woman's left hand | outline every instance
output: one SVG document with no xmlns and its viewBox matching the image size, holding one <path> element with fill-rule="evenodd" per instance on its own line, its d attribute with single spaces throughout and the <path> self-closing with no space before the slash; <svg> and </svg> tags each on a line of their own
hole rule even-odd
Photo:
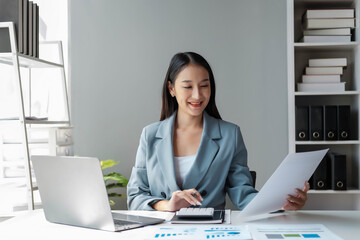
<svg viewBox="0 0 360 240">
<path fill-rule="evenodd" d="M 307 191 L 309 190 L 310 186 L 308 182 L 305 182 L 303 189 L 304 190 L 296 189 L 295 188 L 296 196 L 290 195 L 288 195 L 286 204 L 284 205 L 282 209 L 284 210 L 288 210 L 293 211 L 302 209 L 302 208 L 305 204 L 307 200 Z"/>
</svg>

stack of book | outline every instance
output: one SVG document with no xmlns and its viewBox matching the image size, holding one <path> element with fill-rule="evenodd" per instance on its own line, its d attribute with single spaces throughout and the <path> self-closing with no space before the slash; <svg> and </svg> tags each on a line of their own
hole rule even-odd
<svg viewBox="0 0 360 240">
<path fill-rule="evenodd" d="M 351 42 L 351 29 L 355 28 L 355 18 L 354 9 L 307 9 L 303 16 L 303 37 L 300 42 L 310 43 L 319 42 Z"/>
<path fill-rule="evenodd" d="M 20 53 L 31 56 L 35 57 L 39 57 L 39 6 L 31 1 L 27 0 L 0 0 L 0 22 L 13 22 L 15 27 L 17 50 Z M 11 52 L 10 37 L 8 28 L 0 28 L 0 52 Z"/>
<path fill-rule="evenodd" d="M 309 59 L 308 63 L 308 67 L 306 67 L 304 76 L 302 74 L 302 83 L 297 83 L 298 91 L 301 92 L 330 92 L 345 91 L 345 82 L 341 82 L 341 76 L 343 73 L 343 68 L 347 66 L 347 58 L 327 58 L 325 59 Z"/>
</svg>

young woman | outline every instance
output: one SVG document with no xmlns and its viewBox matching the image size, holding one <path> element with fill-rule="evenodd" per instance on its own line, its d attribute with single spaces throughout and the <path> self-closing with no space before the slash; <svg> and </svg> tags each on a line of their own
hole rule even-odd
<svg viewBox="0 0 360 240">
<path fill-rule="evenodd" d="M 239 127 L 234 124 L 221 120 L 215 101 L 215 83 L 212 71 L 206 60 L 198 54 L 191 52 L 177 53 L 171 60 L 163 85 L 162 96 L 162 107 L 160 121 L 144 128 L 141 136 L 134 167 L 127 187 L 128 201 L 128 209 L 133 210 L 146 210 L 175 211 L 181 208 L 196 205 L 203 207 L 213 207 L 217 209 L 225 209 L 225 196 L 227 192 L 231 200 L 239 209 L 243 209 L 253 198 L 257 192 L 252 186 L 252 179 L 247 164 L 247 153 Z M 297 196 L 288 196 L 287 203 L 283 208 L 287 210 L 294 210 L 301 209 L 306 202 L 309 186 L 307 182 L 302 190 L 296 188 Z"/>
</svg>

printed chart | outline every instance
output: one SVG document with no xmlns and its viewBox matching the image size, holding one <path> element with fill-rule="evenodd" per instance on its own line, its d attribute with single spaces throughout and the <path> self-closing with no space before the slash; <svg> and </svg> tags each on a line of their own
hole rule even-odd
<svg viewBox="0 0 360 240">
<path fill-rule="evenodd" d="M 187 239 L 185 240 L 193 239 L 200 240 L 205 239 L 205 240 L 209 239 L 216 240 L 224 239 L 228 240 L 236 239 L 243 240 L 247 240 L 252 239 L 247 227 L 243 226 L 221 226 L 217 225 L 217 226 L 208 225 L 206 226 L 187 226 L 165 227 L 153 227 L 153 237 L 148 239 L 165 240 L 170 240 L 168 239 L 177 240 Z"/>
<path fill-rule="evenodd" d="M 341 238 L 336 235 L 329 230 L 323 225 L 319 224 L 313 224 L 311 225 L 253 225 L 249 226 L 249 230 L 254 240 L 341 240 Z"/>
</svg>

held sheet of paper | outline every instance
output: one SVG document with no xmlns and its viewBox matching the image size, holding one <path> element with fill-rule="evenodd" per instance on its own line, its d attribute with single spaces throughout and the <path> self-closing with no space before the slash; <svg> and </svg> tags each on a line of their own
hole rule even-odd
<svg viewBox="0 0 360 240">
<path fill-rule="evenodd" d="M 239 216 L 246 217 L 269 213 L 280 209 L 286 204 L 286 198 L 288 194 L 295 195 L 294 190 L 297 188 L 302 189 L 306 180 L 307 182 L 329 149 L 325 149 L 323 150 L 288 154 L 279 166 L 252 201 L 247 205 Z"/>
</svg>

